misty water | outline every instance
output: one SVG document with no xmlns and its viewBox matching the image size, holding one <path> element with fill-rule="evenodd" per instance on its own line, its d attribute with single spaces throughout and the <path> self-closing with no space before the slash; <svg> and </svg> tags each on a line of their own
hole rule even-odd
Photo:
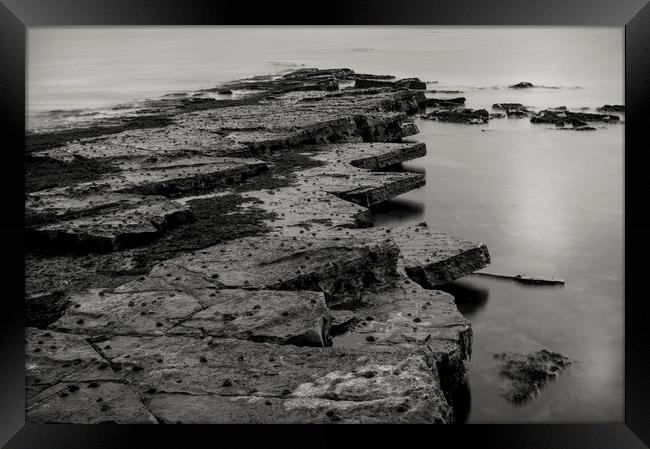
<svg viewBox="0 0 650 449">
<path fill-rule="evenodd" d="M 472 322 L 474 336 L 469 378 L 471 405 L 466 422 L 538 422 L 623 421 L 623 196 L 624 124 L 598 125 L 594 132 L 561 131 L 550 125 L 532 125 L 528 119 L 493 119 L 486 125 L 455 125 L 415 119 L 420 133 L 406 140 L 426 142 L 428 155 L 405 165 L 406 169 L 426 174 L 426 185 L 374 210 L 375 225 L 427 222 L 429 226 L 461 238 L 487 243 L 493 262 L 485 271 L 497 273 L 550 275 L 566 279 L 565 287 L 528 287 L 509 281 L 470 275 L 446 288 L 455 295 L 461 312 Z M 439 97 L 466 96 L 468 108 L 490 108 L 494 102 L 518 102 L 536 109 L 560 106 L 576 109 L 623 103 L 623 28 L 495 27 L 262 27 L 80 28 L 30 28 L 28 34 L 28 126 L 39 127 L 57 110 L 86 109 L 109 115 L 111 105 L 214 86 L 220 82 L 301 67 L 348 67 L 358 72 L 420 77 L 430 89 L 463 91 L 458 94 L 426 94 Z M 494 353 L 508 351 L 525 353 L 542 348 L 557 351 L 576 361 L 566 373 L 548 385 L 536 398 L 522 405 L 512 405 L 499 394 L 500 379 Z M 507 89 L 507 85 L 526 80 L 545 87 L 521 90 Z"/>
</svg>

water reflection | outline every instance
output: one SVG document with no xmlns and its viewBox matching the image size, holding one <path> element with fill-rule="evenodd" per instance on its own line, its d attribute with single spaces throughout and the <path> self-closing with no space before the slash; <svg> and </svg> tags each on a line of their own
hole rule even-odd
<svg viewBox="0 0 650 449">
<path fill-rule="evenodd" d="M 490 293 L 488 289 L 476 286 L 466 281 L 456 281 L 437 288 L 450 294 L 455 298 L 458 309 L 466 318 L 470 319 L 486 306 Z"/>
<path fill-rule="evenodd" d="M 418 202 L 401 199 L 396 199 L 381 203 L 375 206 L 371 207 L 372 218 L 374 226 L 380 226 L 390 224 L 403 224 L 423 221 L 425 208 L 423 204 Z"/>
</svg>

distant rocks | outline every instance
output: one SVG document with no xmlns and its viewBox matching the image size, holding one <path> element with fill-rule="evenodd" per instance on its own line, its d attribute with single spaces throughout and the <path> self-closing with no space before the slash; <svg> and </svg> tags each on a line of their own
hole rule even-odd
<svg viewBox="0 0 650 449">
<path fill-rule="evenodd" d="M 438 89 L 436 90 L 427 90 L 428 93 L 435 93 L 452 94 L 463 93 L 463 91 L 461 90 L 452 90 Z"/>
<path fill-rule="evenodd" d="M 506 110 L 506 114 L 508 118 L 522 118 L 529 117 L 532 113 L 532 112 L 524 108 L 520 109 L 508 109 Z"/>
<path fill-rule="evenodd" d="M 556 126 L 563 127 L 567 124 L 571 124 L 574 130 L 588 130 L 582 128 L 592 128 L 587 126 L 587 122 L 594 122 L 615 123 L 620 121 L 619 117 L 615 115 L 587 113 L 583 112 L 573 112 L 561 109 L 545 109 L 534 115 L 530 118 L 531 123 L 536 123 L 555 124 Z"/>
<path fill-rule="evenodd" d="M 355 87 L 358 88 L 381 87 L 404 88 L 416 90 L 426 90 L 426 83 L 417 78 L 406 78 L 395 81 L 394 79 L 374 76 L 375 77 L 357 78 L 355 80 Z"/>
<path fill-rule="evenodd" d="M 364 79 L 385 80 L 394 80 L 396 76 L 390 75 L 386 75 L 364 74 L 355 74 L 351 77 L 354 79 Z"/>
<path fill-rule="evenodd" d="M 498 373 L 504 381 L 502 388 L 502 394 L 508 401 L 518 404 L 522 404 L 535 397 L 544 386 L 551 380 L 567 369 L 572 363 L 569 359 L 558 353 L 543 349 L 526 355 L 510 353 L 495 354 L 494 358 L 503 362 Z"/>
<path fill-rule="evenodd" d="M 401 86 L 409 89 L 420 90 L 425 90 L 426 88 L 426 83 L 422 81 L 418 78 L 405 78 L 407 79 L 402 79 L 397 81 L 397 84 Z"/>
<path fill-rule="evenodd" d="M 601 112 L 605 112 L 624 113 L 625 111 L 625 106 L 623 105 L 605 105 L 596 109 Z"/>
<path fill-rule="evenodd" d="M 523 105 L 519 103 L 496 103 L 492 105 L 493 109 L 501 110 L 505 111 L 505 115 L 509 118 L 522 118 L 529 117 L 534 113 L 529 110 Z"/>
<path fill-rule="evenodd" d="M 496 103 L 492 105 L 492 108 L 498 110 L 519 109 L 524 108 L 524 106 L 520 103 Z"/>
<path fill-rule="evenodd" d="M 468 108 L 458 108 L 454 109 L 441 109 L 421 116 L 422 119 L 435 120 L 443 122 L 470 124 L 484 124 L 489 121 L 490 115 L 487 110 L 483 109 L 476 110 Z"/>
<path fill-rule="evenodd" d="M 519 82 L 519 83 L 512 85 L 508 86 L 509 88 L 520 89 L 527 88 L 531 88 L 535 86 L 532 83 L 528 82 Z"/>
<path fill-rule="evenodd" d="M 463 97 L 458 97 L 456 98 L 448 98 L 444 99 L 438 98 L 427 98 L 425 104 L 429 107 L 454 108 L 465 104 L 467 98 Z"/>
</svg>

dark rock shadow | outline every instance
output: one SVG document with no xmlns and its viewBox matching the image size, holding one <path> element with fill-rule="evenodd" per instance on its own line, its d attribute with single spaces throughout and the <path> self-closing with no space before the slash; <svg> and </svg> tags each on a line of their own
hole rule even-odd
<svg viewBox="0 0 650 449">
<path fill-rule="evenodd" d="M 452 393 L 451 400 L 455 418 L 454 424 L 465 424 L 468 420 L 471 409 L 471 390 L 468 382 L 466 381 L 456 387 Z"/>
<path fill-rule="evenodd" d="M 394 225 L 410 223 L 419 221 L 423 221 L 425 208 L 423 204 L 415 202 L 400 199 L 386 201 L 371 207 L 372 219 L 374 226 Z"/>
<path fill-rule="evenodd" d="M 463 281 L 454 282 L 437 287 L 437 288 L 450 294 L 454 297 L 459 311 L 468 319 L 477 314 L 480 310 L 484 308 L 489 298 L 490 291 L 484 288 L 480 288 Z"/>
</svg>

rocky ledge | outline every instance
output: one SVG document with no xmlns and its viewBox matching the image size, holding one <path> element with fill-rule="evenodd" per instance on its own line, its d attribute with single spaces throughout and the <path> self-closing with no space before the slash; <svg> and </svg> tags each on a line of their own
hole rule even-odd
<svg viewBox="0 0 650 449">
<path fill-rule="evenodd" d="M 303 69 L 280 76 L 257 77 L 189 94 L 174 94 L 128 107 L 129 111 L 93 121 L 55 122 L 28 135 L 26 218 L 32 244 L 26 259 L 26 347 L 27 421 L 41 423 L 224 423 L 269 422 L 452 423 L 456 417 L 455 391 L 463 386 L 472 343 L 472 328 L 457 310 L 453 297 L 435 288 L 486 266 L 491 261 L 486 245 L 468 242 L 429 229 L 426 225 L 372 228 L 370 207 L 425 184 L 423 175 L 391 170 L 406 161 L 426 155 L 425 145 L 401 141 L 418 130 L 408 117 L 422 109 L 427 102 L 422 81 L 354 73 L 348 69 Z"/>
</svg>

